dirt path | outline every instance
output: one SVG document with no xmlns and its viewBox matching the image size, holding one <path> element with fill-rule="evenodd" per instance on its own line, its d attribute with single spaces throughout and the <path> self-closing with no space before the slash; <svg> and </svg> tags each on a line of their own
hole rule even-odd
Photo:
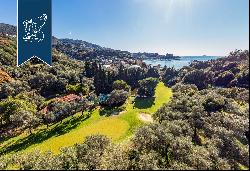
<svg viewBox="0 0 250 171">
<path fill-rule="evenodd" d="M 153 119 L 151 115 L 143 113 L 140 113 L 139 115 L 139 119 L 143 121 L 144 122 L 152 123 L 153 121 Z"/>
</svg>

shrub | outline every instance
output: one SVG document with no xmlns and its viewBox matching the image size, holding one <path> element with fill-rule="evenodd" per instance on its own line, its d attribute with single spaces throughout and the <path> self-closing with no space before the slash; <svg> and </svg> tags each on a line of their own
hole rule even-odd
<svg viewBox="0 0 250 171">
<path fill-rule="evenodd" d="M 114 82 L 113 85 L 113 90 L 123 90 L 129 92 L 130 91 L 130 87 L 129 86 L 125 81 L 121 80 L 118 80 Z"/>
<path fill-rule="evenodd" d="M 210 80 L 211 79 L 208 73 L 207 73 L 202 70 L 194 70 L 185 75 L 184 79 L 183 77 L 183 82 L 187 84 L 192 84 L 196 85 L 199 90 L 207 88 Z"/>
<path fill-rule="evenodd" d="M 125 91 L 121 90 L 114 90 L 114 92 L 113 90 L 109 96 L 107 96 L 107 98 L 102 101 L 101 104 L 104 105 L 112 107 L 121 106 L 125 103 L 129 95 L 129 93 Z"/>
<path fill-rule="evenodd" d="M 87 95 L 89 92 L 89 87 L 85 85 L 86 86 L 84 86 L 80 84 L 75 84 L 77 85 L 68 85 L 66 86 L 66 90 L 70 93 L 81 93 L 83 95 Z"/>
<path fill-rule="evenodd" d="M 206 96 L 205 103 L 204 101 L 203 105 L 205 109 L 205 111 L 210 112 L 208 113 L 220 111 L 225 108 L 226 103 L 225 102 L 224 98 L 223 98 L 219 96 L 213 97 L 215 96 L 208 96 L 207 98 Z"/>
<path fill-rule="evenodd" d="M 140 80 L 139 83 L 140 86 L 138 90 L 138 95 L 141 97 L 153 97 L 155 93 L 155 89 L 159 81 L 158 79 L 150 77 L 151 78 L 143 79 L 145 80 Z"/>
<path fill-rule="evenodd" d="M 234 78 L 235 77 L 233 73 L 229 71 L 227 71 L 219 75 L 215 81 L 215 85 L 218 86 L 224 87 L 228 87 L 230 83 Z"/>
</svg>

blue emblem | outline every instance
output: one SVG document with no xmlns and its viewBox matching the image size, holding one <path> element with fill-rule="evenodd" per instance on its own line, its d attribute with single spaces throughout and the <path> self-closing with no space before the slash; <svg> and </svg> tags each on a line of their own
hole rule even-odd
<svg viewBox="0 0 250 171">
<path fill-rule="evenodd" d="M 33 58 L 38 58 L 50 66 L 52 63 L 52 11 L 51 13 L 52 7 L 51 0 L 18 0 L 18 43 L 17 66 L 19 66 Z"/>
</svg>

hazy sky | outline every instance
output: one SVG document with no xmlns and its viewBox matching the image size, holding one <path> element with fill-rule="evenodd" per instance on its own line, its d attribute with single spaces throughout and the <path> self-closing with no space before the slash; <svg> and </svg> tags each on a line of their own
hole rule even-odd
<svg viewBox="0 0 250 171">
<path fill-rule="evenodd" d="M 71 38 L 85 40 L 102 46 L 125 50 L 133 52 L 143 51 L 163 53 L 173 53 L 177 55 L 226 55 L 231 51 L 237 49 L 248 49 L 249 45 L 249 0 L 52 0 L 53 4 L 53 34 L 60 38 Z M 0 22 L 8 23 L 16 25 L 16 0 L 0 0 Z"/>
</svg>

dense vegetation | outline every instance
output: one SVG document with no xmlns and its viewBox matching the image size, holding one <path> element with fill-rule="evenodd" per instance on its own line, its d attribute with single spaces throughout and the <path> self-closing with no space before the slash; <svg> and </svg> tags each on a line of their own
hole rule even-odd
<svg viewBox="0 0 250 171">
<path fill-rule="evenodd" d="M 166 84 L 171 86 L 179 82 L 186 84 L 195 84 L 199 90 L 208 88 L 212 86 L 229 88 L 232 87 L 249 88 L 249 51 L 236 50 L 236 51 L 230 53 L 230 54 L 227 58 L 223 58 L 216 60 L 201 62 L 193 62 L 190 66 L 182 68 L 178 71 L 172 68 L 165 68 L 163 76 L 163 79 Z"/>
<path fill-rule="evenodd" d="M 90 118 L 96 108 L 105 115 L 106 110 L 121 109 L 130 96 L 134 96 L 134 103 L 139 108 L 144 105 L 138 104 L 138 98 L 140 103 L 145 99 L 149 99 L 152 107 L 155 97 L 155 90 L 160 80 L 171 87 L 174 93 L 171 102 L 164 104 L 153 116 L 154 122 L 140 127 L 129 140 L 119 144 L 113 142 L 104 135 L 92 135 L 87 137 L 84 142 L 61 149 L 61 153 L 57 154 L 50 152 L 43 153 L 38 151 L 29 153 L 20 153 L 4 155 L 4 150 L 0 157 L 0 169 L 145 169 L 249 169 L 249 51 L 234 51 L 226 58 L 205 62 L 194 62 L 190 66 L 177 70 L 170 68 L 161 69 L 140 64 L 136 61 L 126 62 L 118 62 L 113 65 L 105 66 L 96 58 L 92 60 L 80 61 L 70 58 L 64 54 L 73 55 L 69 53 L 78 47 L 76 43 L 89 45 L 81 41 L 75 43 L 65 39 L 63 45 L 57 44 L 53 51 L 53 67 L 48 67 L 37 60 L 33 60 L 19 68 L 15 68 L 16 54 L 16 39 L 1 35 L 0 40 L 0 143 L 27 131 L 32 135 L 38 126 L 45 125 L 49 131 L 50 124 L 61 122 L 66 118 L 80 112 L 84 120 Z M 122 59 L 124 52 L 119 51 L 111 52 L 107 49 L 92 45 L 92 51 L 99 52 L 95 54 L 101 59 L 106 55 Z M 131 57 L 124 55 L 124 61 Z M 161 92 L 163 97 L 165 92 Z"/>
<path fill-rule="evenodd" d="M 212 89 L 199 91 L 196 86 L 179 84 L 173 87 L 175 93 L 172 102 L 166 105 L 157 112 L 154 116 L 157 122 L 140 128 L 128 144 L 123 144 L 119 145 L 111 143 L 109 139 L 101 135 L 88 137 L 83 143 L 69 148 L 62 149 L 60 154 L 56 155 L 49 153 L 42 154 L 38 152 L 28 154 L 18 154 L 3 159 L 2 166 L 4 168 L 8 165 L 9 168 L 36 169 L 167 169 L 243 169 L 249 166 L 248 126 L 248 99 L 239 99 L 239 94 L 249 93 L 243 90 L 237 88 L 227 89 L 223 88 L 219 89 Z M 45 165 L 41 164 L 45 159 L 49 163 Z M 214 96 L 218 97 L 216 99 L 212 98 Z"/>
<path fill-rule="evenodd" d="M 1 73 L 0 78 L 1 82 L 0 91 L 0 138 L 5 139 L 17 135 L 28 129 L 32 134 L 32 129 L 42 124 L 46 125 L 61 121 L 65 118 L 71 116 L 80 111 L 92 110 L 99 105 L 106 107 L 118 107 L 123 105 L 129 97 L 132 90 L 140 87 L 139 81 L 146 78 L 155 77 L 157 72 L 151 68 L 146 66 L 138 66 L 121 63 L 112 67 L 106 68 L 96 60 L 85 62 L 79 61 L 68 57 L 54 48 L 53 51 L 53 66 L 51 67 L 42 64 L 39 60 L 35 59 L 23 65 L 19 68 L 16 67 L 16 39 L 6 36 L 1 36 L 0 43 L 1 60 L 0 58 L 1 67 L 0 69 Z M 151 97 L 154 93 L 154 87 L 151 91 Z M 26 106 L 32 106 L 32 110 L 31 108 Z M 20 121 L 16 121 L 17 117 Z M 121 51 L 120 55 L 124 54 Z"/>
</svg>

